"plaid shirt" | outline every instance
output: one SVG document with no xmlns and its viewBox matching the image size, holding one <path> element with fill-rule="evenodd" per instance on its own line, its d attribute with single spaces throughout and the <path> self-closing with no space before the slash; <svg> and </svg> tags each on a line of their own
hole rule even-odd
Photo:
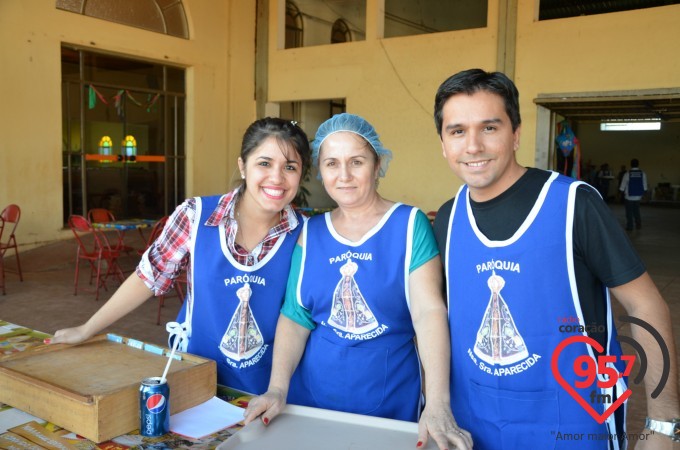
<svg viewBox="0 0 680 450">
<path fill-rule="evenodd" d="M 156 296 L 165 294 L 172 289 L 174 282 L 181 274 L 183 270 L 187 270 L 188 291 L 191 291 L 191 267 L 189 263 L 191 243 L 191 228 L 195 220 L 199 220 L 196 209 L 196 198 L 190 198 L 183 202 L 170 217 L 160 236 L 144 254 L 136 270 L 137 274 L 153 292 Z M 239 188 L 221 197 L 216 208 L 205 223 L 206 226 L 219 226 L 220 223 L 225 222 L 227 248 L 236 260 L 242 265 L 251 266 L 265 257 L 274 246 L 281 235 L 294 229 L 300 224 L 291 206 L 287 205 L 281 213 L 281 221 L 270 229 L 266 237 L 250 252 L 235 242 L 238 224 L 234 216 L 235 207 L 241 192 Z"/>
</svg>

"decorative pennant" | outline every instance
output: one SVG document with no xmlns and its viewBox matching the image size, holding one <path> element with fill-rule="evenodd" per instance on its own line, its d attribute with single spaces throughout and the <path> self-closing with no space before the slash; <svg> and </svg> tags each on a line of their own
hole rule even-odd
<svg viewBox="0 0 680 450">
<path fill-rule="evenodd" d="M 88 109 L 94 109 L 96 105 L 96 98 L 99 98 L 104 104 L 108 105 L 108 101 L 106 99 L 91 83 L 88 87 Z"/>
</svg>

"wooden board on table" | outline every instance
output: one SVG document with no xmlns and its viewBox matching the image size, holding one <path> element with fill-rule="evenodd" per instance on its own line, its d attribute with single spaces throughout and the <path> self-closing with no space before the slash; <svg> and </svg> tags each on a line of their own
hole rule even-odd
<svg viewBox="0 0 680 450">
<path fill-rule="evenodd" d="M 19 353 L 0 361 L 0 401 L 60 426 L 96 442 L 100 442 L 139 429 L 139 389 L 142 379 L 155 376 L 161 377 L 167 361 L 167 356 L 131 346 L 125 337 L 121 342 L 112 341 L 102 334 L 80 345 L 60 345 L 42 346 Z M 215 362 L 189 354 L 181 354 L 182 360 L 173 360 L 167 376 L 170 389 L 170 412 L 174 414 L 204 402 L 215 396 L 216 378 Z M 168 354 L 169 350 L 151 346 Z"/>
</svg>

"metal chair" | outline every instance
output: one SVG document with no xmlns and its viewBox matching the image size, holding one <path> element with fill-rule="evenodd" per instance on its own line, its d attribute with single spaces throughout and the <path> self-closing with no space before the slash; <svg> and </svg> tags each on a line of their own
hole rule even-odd
<svg viewBox="0 0 680 450">
<path fill-rule="evenodd" d="M 98 223 L 102 223 L 115 222 L 116 220 L 115 216 L 110 210 L 103 208 L 93 208 L 88 211 L 87 218 L 91 224 Z M 113 228 L 109 231 L 113 231 L 116 235 L 117 241 L 115 245 L 116 249 L 124 253 L 129 256 L 132 252 L 136 252 L 134 248 L 125 244 L 124 242 L 125 238 L 125 233 L 117 229 Z"/>
<path fill-rule="evenodd" d="M 0 258 L 4 258 L 6 252 L 10 249 L 14 249 L 17 266 L 17 271 L 19 275 L 20 281 L 23 281 L 23 277 L 20 262 L 18 248 L 15 233 L 17 227 L 20 219 L 21 213 L 20 207 L 15 204 L 11 204 L 4 208 L 0 215 L 3 220 L 3 224 L 2 231 L 0 231 Z M 2 238 L 3 232 L 7 233 L 7 239 L 3 241 Z"/>
<path fill-rule="evenodd" d="M 180 305 L 184 303 L 187 281 L 187 277 L 186 270 L 183 270 L 179 277 L 174 281 L 173 288 L 175 291 L 175 295 L 179 298 Z M 160 325 L 161 308 L 164 307 L 164 302 L 168 295 L 160 295 L 158 299 L 157 325 Z"/>
<path fill-rule="evenodd" d="M 168 216 L 164 216 L 155 223 L 152 229 L 148 239 L 146 248 L 138 251 L 141 257 L 145 252 L 161 234 L 166 224 L 169 217 Z M 187 281 L 186 278 L 186 271 L 182 271 L 181 275 L 177 278 L 173 284 L 173 288 L 175 291 L 175 295 L 179 298 L 180 304 L 183 304 Z M 161 308 L 164 306 L 164 302 L 168 295 L 159 295 L 158 298 L 157 325 L 160 325 Z"/>
<path fill-rule="evenodd" d="M 137 250 L 139 256 L 143 255 L 146 251 L 161 234 L 168 220 L 169 216 L 164 216 L 155 223 L 152 228 L 146 244 L 145 248 Z"/>
<path fill-rule="evenodd" d="M 95 279 L 95 299 L 99 300 L 99 293 L 100 287 L 107 291 L 106 284 L 106 280 L 111 276 L 116 276 L 121 283 L 125 278 L 117 262 L 117 260 L 120 255 L 120 251 L 110 244 L 108 240 L 104 234 L 92 227 L 91 224 L 85 217 L 78 215 L 73 215 L 69 217 L 69 226 L 73 232 L 78 246 L 76 256 L 76 261 L 74 285 L 74 295 L 77 295 L 78 291 L 79 271 L 80 261 L 84 260 L 88 262 L 90 267 L 89 285 Z M 106 271 L 102 275 L 102 266 L 104 263 L 106 267 Z"/>
</svg>

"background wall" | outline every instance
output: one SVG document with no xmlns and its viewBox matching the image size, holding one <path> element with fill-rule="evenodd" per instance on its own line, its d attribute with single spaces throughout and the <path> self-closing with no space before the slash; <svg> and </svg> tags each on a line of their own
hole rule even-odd
<svg viewBox="0 0 680 450">
<path fill-rule="evenodd" d="M 498 0 L 489 0 L 487 26 L 482 28 L 413 36 L 381 39 L 383 1 L 368 0 L 366 41 L 284 50 L 278 37 L 281 20 L 271 19 L 269 71 L 269 102 L 346 98 L 348 112 L 364 116 L 375 126 L 386 146 L 394 151 L 395 156 L 385 180 L 381 181 L 380 190 L 385 197 L 417 205 L 426 211 L 436 209 L 447 199 L 454 195 L 459 184 L 441 155 L 441 148 L 432 119 L 434 94 L 441 81 L 457 71 L 474 67 L 497 71 L 499 35 L 516 26 L 516 45 L 514 57 L 506 55 L 506 64 L 514 65 L 514 79 L 520 91 L 520 105 L 523 121 L 518 159 L 521 164 L 533 167 L 537 152 L 547 157 L 548 147 L 536 136 L 549 134 L 548 124 L 537 129 L 537 107 L 533 101 L 539 94 L 667 88 L 680 86 L 680 60 L 668 56 L 677 53 L 673 43 L 680 41 L 680 4 L 625 12 L 543 21 L 536 21 L 537 5 L 536 0 L 517 0 L 517 23 L 509 23 L 499 17 L 501 8 Z M 651 176 L 662 172 L 654 167 L 656 159 L 644 163 Z M 283 0 L 270 0 L 271 11 L 282 11 Z M 315 126 L 306 129 L 313 136 Z"/>
<path fill-rule="evenodd" d="M 519 159 L 522 164 L 533 165 L 534 152 L 547 152 L 547 148 L 536 146 L 536 136 L 549 130 L 536 130 L 536 117 L 537 107 L 532 101 L 540 94 L 598 92 L 680 87 L 680 60 L 668 56 L 676 53 L 675 44 L 680 38 L 680 5 L 675 5 L 615 13 L 542 21 L 535 21 L 534 0 L 518 0 L 518 14 L 515 80 L 520 92 L 523 124 L 522 144 Z M 643 139 L 645 134 L 630 133 L 620 139 Z M 644 164 L 647 171 L 656 172 L 651 161 Z M 578 135 L 586 147 L 592 145 L 585 138 Z M 613 159 L 609 162 L 615 172 L 621 164 L 613 164 Z M 675 146 L 676 155 L 680 148 Z M 616 133 L 608 133 L 613 138 Z"/>
<path fill-rule="evenodd" d="M 384 145 L 395 153 L 386 178 L 381 180 L 379 191 L 387 198 L 417 205 L 427 211 L 436 208 L 453 195 L 457 182 L 442 155 L 442 151 L 433 121 L 433 106 L 435 90 L 443 80 L 455 72 L 470 67 L 495 68 L 496 54 L 498 0 L 489 0 L 489 27 L 442 33 L 384 39 L 376 39 L 376 31 L 382 30 L 381 2 L 368 1 L 367 32 L 365 41 L 284 50 L 280 38 L 281 22 L 276 15 L 277 8 L 281 11 L 279 0 L 270 0 L 270 11 L 274 11 L 269 25 L 276 31 L 270 34 L 269 80 L 269 102 L 300 101 L 339 98 L 345 98 L 348 112 L 361 115 L 374 125 Z M 303 129 L 312 137 L 317 126 L 302 122 Z"/>
<path fill-rule="evenodd" d="M 69 43 L 99 51 L 152 60 L 187 68 L 187 195 L 199 195 L 226 191 L 235 170 L 241 138 L 246 127 L 255 117 L 254 90 L 254 37 L 255 3 L 241 1 L 207 2 L 199 0 L 185 0 L 191 38 L 186 40 L 55 9 L 54 1 L 1 0 L 0 5 L 0 93 L 4 106 L 0 110 L 0 205 L 16 203 L 23 208 L 18 240 L 24 245 L 44 242 L 70 236 L 62 221 L 62 179 L 61 75 L 60 48 L 62 43 Z"/>
</svg>

